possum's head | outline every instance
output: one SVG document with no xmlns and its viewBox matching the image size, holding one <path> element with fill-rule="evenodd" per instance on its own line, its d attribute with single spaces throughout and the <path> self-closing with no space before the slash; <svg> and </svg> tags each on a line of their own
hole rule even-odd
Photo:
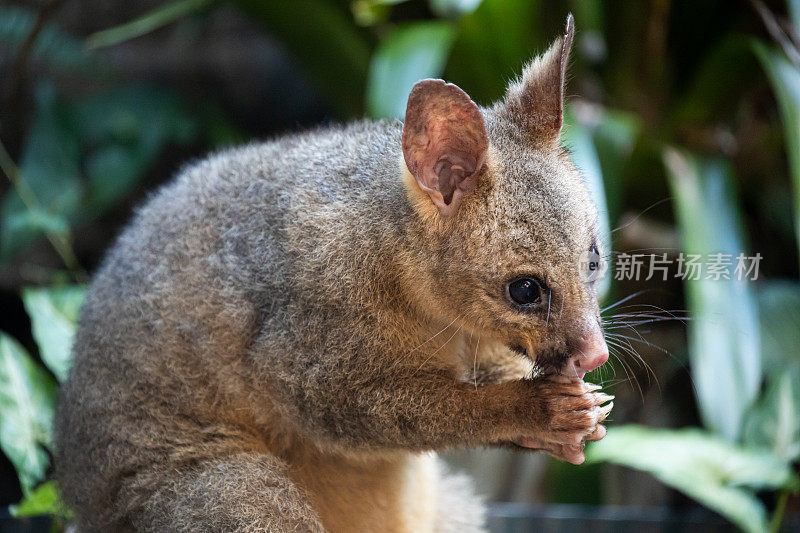
<svg viewBox="0 0 800 533">
<path fill-rule="evenodd" d="M 565 69 L 574 31 L 570 15 L 564 37 L 556 41 L 546 53 L 530 62 L 520 79 L 509 86 L 505 98 L 490 108 L 480 109 L 460 88 L 437 79 L 417 82 L 409 97 L 403 135 L 403 152 L 407 169 L 406 186 L 418 217 L 418 226 L 423 234 L 425 292 L 429 307 L 444 318 L 458 318 L 468 328 L 501 341 L 512 349 L 528 355 L 542 371 L 584 374 L 607 361 L 608 353 L 601 328 L 594 276 L 587 270 L 587 256 L 600 257 L 597 215 L 584 180 L 559 142 L 562 125 Z"/>
</svg>

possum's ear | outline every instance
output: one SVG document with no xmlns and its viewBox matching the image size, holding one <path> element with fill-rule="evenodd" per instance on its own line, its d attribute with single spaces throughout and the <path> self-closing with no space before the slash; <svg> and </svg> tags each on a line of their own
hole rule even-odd
<svg viewBox="0 0 800 533">
<path fill-rule="evenodd" d="M 506 93 L 505 104 L 511 120 L 519 123 L 535 142 L 546 144 L 557 142 L 563 122 L 564 94 L 565 79 L 568 59 L 574 36 L 574 20 L 570 13 L 567 18 L 564 36 L 553 43 L 546 53 L 533 59 L 525 68 L 519 80 L 509 85 Z"/>
<path fill-rule="evenodd" d="M 402 139 L 402 146 L 406 166 L 420 188 L 427 193 L 443 215 L 450 216 L 455 213 L 462 197 L 473 190 L 477 182 L 477 177 L 483 165 L 488 144 L 488 139 L 483 118 L 476 104 L 458 87 L 440 80 L 427 79 L 419 82 L 413 87 L 408 100 Z"/>
</svg>

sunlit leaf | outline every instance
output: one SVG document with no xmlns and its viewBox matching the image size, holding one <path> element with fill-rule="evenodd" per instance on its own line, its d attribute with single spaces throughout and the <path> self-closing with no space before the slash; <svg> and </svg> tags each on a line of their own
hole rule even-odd
<svg viewBox="0 0 800 533">
<path fill-rule="evenodd" d="M 723 515 L 747 532 L 760 533 L 767 531 L 766 510 L 754 491 L 798 486 L 798 482 L 789 465 L 767 452 L 745 449 L 731 444 L 708 433 L 694 429 L 673 430 L 651 429 L 638 426 L 610 428 L 604 439 L 589 446 L 586 459 L 591 462 L 606 461 L 644 471 Z"/>
<path fill-rule="evenodd" d="M 414 84 L 421 79 L 441 77 L 454 36 L 454 28 L 451 24 L 442 22 L 420 22 L 399 27 L 393 30 L 384 37 L 372 57 L 367 88 L 367 107 L 371 116 L 379 118 L 390 117 L 403 117 L 409 93 Z"/>
<path fill-rule="evenodd" d="M 475 11 L 480 5 L 482 0 L 429 0 L 429 5 L 434 13 L 441 17 L 455 17 L 469 14 Z"/>
<path fill-rule="evenodd" d="M 56 385 L 44 369 L 37 365 L 31 357 L 19 343 L 8 335 L 0 332 L 0 447 L 16 469 L 23 491 L 27 494 L 44 477 L 49 464 L 49 458 L 42 445 L 49 446 L 51 442 L 51 428 L 56 398 Z"/>
<path fill-rule="evenodd" d="M 567 124 L 562 135 L 562 142 L 570 148 L 572 160 L 576 167 L 580 170 L 586 181 L 590 193 L 598 212 L 598 223 L 600 235 L 600 239 L 605 250 L 611 249 L 610 223 L 604 184 L 604 178 L 601 165 L 593 138 L 589 127 L 580 122 L 575 120 L 570 116 Z M 610 284 L 611 278 L 607 273 L 598 281 L 598 296 L 602 299 L 608 291 Z"/>
<path fill-rule="evenodd" d="M 10 514 L 14 517 L 19 518 L 44 515 L 54 515 L 61 514 L 64 510 L 62 505 L 59 501 L 57 485 L 55 481 L 51 480 L 43 483 L 30 493 L 18 504 L 9 506 Z"/>
<path fill-rule="evenodd" d="M 800 69 L 794 65 L 781 53 L 755 40 L 753 45 L 756 55 L 767 74 L 778 101 L 783 127 L 787 154 L 793 183 L 795 231 L 798 244 L 800 247 Z"/>
<path fill-rule="evenodd" d="M 23 290 L 22 295 L 24 306 L 31 320 L 33 336 L 37 343 L 41 358 L 61 383 L 66 379 L 70 365 L 72 346 L 80 309 L 85 296 L 85 288 L 81 286 L 68 286 L 66 287 L 34 288 L 27 288 Z"/>
<path fill-rule="evenodd" d="M 719 161 L 703 160 L 673 149 L 665 151 L 664 159 L 674 197 L 676 217 L 681 234 L 684 254 L 699 254 L 705 267 L 696 280 L 685 280 L 688 305 L 692 318 L 688 326 L 691 371 L 698 405 L 704 425 L 733 442 L 740 437 L 745 413 L 753 404 L 758 394 L 762 376 L 757 307 L 750 285 L 742 272 L 736 273 L 737 255 L 743 252 L 737 197 L 733 188 L 728 167 Z M 708 265 L 711 261 L 711 254 L 729 254 L 731 263 L 728 267 L 730 279 L 709 279 Z"/>
</svg>

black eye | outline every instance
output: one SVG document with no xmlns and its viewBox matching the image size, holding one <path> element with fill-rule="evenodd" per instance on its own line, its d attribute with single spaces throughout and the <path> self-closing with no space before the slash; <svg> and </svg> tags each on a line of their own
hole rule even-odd
<svg viewBox="0 0 800 533">
<path fill-rule="evenodd" d="M 520 305 L 528 305 L 536 303 L 540 300 L 542 290 L 540 284 L 537 280 L 529 278 L 521 278 L 513 281 L 508 284 L 508 293 L 513 301 Z"/>
</svg>

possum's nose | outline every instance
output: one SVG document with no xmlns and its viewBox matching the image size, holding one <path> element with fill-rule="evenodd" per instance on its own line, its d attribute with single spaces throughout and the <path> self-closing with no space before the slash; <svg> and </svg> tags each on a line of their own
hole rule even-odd
<svg viewBox="0 0 800 533">
<path fill-rule="evenodd" d="M 581 340 L 574 349 L 574 355 L 570 358 L 570 362 L 575 370 L 578 377 L 582 379 L 585 374 L 601 366 L 608 360 L 609 356 L 608 348 L 601 332 L 597 331 Z"/>
</svg>

